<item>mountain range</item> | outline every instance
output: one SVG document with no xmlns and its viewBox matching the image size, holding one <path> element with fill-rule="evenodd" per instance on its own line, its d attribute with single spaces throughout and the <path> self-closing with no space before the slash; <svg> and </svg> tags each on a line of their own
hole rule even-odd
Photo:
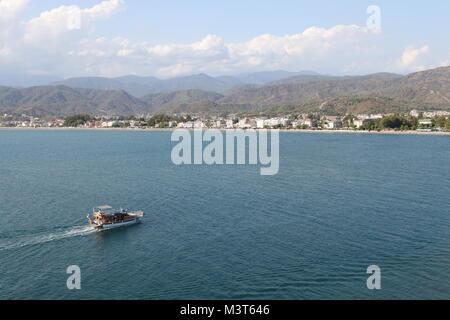
<svg viewBox="0 0 450 320">
<path fill-rule="evenodd" d="M 177 91 L 194 89 L 224 93 L 233 88 L 238 86 L 250 84 L 263 85 L 275 81 L 290 77 L 306 75 L 313 76 L 319 74 L 309 71 L 298 72 L 276 71 L 270 72 L 262 72 L 238 75 L 236 76 L 227 76 L 213 77 L 206 74 L 200 74 L 173 78 L 163 80 L 153 77 L 149 77 L 127 76 L 115 78 L 95 77 L 91 77 L 71 78 L 51 83 L 53 85 L 62 85 L 74 88 L 79 88 L 109 90 L 123 90 L 138 98 L 151 94 L 172 92 Z"/>
<path fill-rule="evenodd" d="M 0 112 L 5 113 L 27 114 L 39 116 L 64 116 L 79 113 L 86 113 L 94 115 L 137 115 L 157 113 L 181 113 L 214 114 L 240 113 L 251 114 L 274 114 L 298 112 L 321 112 L 329 114 L 396 112 L 404 112 L 414 109 L 424 110 L 439 109 L 450 109 L 450 66 L 404 75 L 381 73 L 362 76 L 331 76 L 308 72 L 291 73 L 286 71 L 264 72 L 228 77 L 212 77 L 205 74 L 162 80 L 156 78 L 131 76 L 116 78 L 75 78 L 54 82 L 49 85 L 23 88 L 0 87 Z"/>
</svg>

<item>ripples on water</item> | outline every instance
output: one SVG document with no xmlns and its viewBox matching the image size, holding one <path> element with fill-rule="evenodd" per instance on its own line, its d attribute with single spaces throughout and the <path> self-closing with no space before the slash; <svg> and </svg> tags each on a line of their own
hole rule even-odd
<svg viewBox="0 0 450 320">
<path fill-rule="evenodd" d="M 449 171 L 450 145 L 448 137 L 345 135 L 323 134 L 282 134 L 280 173 L 273 177 L 261 177 L 256 166 L 173 166 L 170 161 L 170 134 L 165 132 L 0 131 L 0 194 L 2 213 L 0 228 L 0 264 L 4 271 L 0 277 L 0 298 L 15 299 L 31 298 L 44 299 L 181 299 L 329 299 L 450 298 L 450 277 L 447 271 L 450 261 Z M 97 233 L 83 224 L 92 207 L 104 204 L 144 210 L 147 214 L 144 223 L 128 228 Z M 82 290 L 75 292 L 66 290 L 66 267 L 75 264 L 82 269 Z M 367 266 L 378 264 L 382 270 L 382 291 L 374 292 L 366 289 Z"/>
<path fill-rule="evenodd" d="M 16 236 L 4 237 L 0 238 L 0 251 L 5 250 L 17 249 L 23 247 L 44 244 L 51 241 L 55 241 L 74 237 L 83 236 L 91 234 L 97 230 L 89 226 L 77 226 L 79 227 L 60 228 L 56 228 L 56 230 L 33 233 L 33 231 L 27 231 L 25 235 L 14 237 Z"/>
</svg>

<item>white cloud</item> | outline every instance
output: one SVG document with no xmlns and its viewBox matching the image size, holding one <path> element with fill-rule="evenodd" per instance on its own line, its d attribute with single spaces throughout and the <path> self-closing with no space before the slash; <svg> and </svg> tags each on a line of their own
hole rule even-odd
<svg viewBox="0 0 450 320">
<path fill-rule="evenodd" d="M 295 70 L 310 69 L 326 72 L 330 70 L 334 72 L 364 72 L 363 68 L 359 69 L 360 64 L 365 65 L 368 57 L 380 54 L 373 42 L 378 40 L 380 35 L 366 28 L 354 25 L 348 26 L 339 26 L 328 29 L 312 27 L 299 34 L 289 35 L 279 37 L 274 35 L 266 34 L 242 43 L 227 43 L 221 38 L 216 35 L 208 35 L 199 41 L 188 44 L 176 44 L 156 45 L 145 42 L 135 43 L 122 38 L 118 38 L 110 40 L 103 39 L 91 40 L 87 39 L 80 43 L 79 49 L 71 52 L 71 56 L 82 56 L 88 59 L 93 59 L 101 53 L 103 59 L 96 64 L 96 73 L 110 75 L 109 65 L 121 63 L 124 67 L 123 73 L 135 73 L 153 74 L 164 77 L 203 72 L 215 74 L 228 74 L 249 71 L 283 69 Z M 359 61 L 362 63 L 349 66 L 350 61 Z M 336 63 L 340 60 L 346 60 L 346 63 Z M 344 66 L 349 70 L 339 69 Z"/>
<path fill-rule="evenodd" d="M 308 28 L 302 33 L 280 37 L 268 34 L 257 37 L 245 43 L 231 44 L 230 47 L 231 54 L 237 67 L 241 67 L 247 63 L 252 66 L 272 69 L 281 68 L 289 68 L 295 70 L 316 68 L 318 70 L 331 69 L 335 72 L 340 72 L 337 62 L 345 59 L 346 63 L 341 65 L 347 65 L 351 61 L 364 60 L 379 53 L 374 44 L 379 41 L 379 34 L 365 27 L 361 27 L 354 25 L 347 26 L 339 25 L 329 29 L 314 27 Z M 363 71 L 354 68 L 353 72 Z"/>
<path fill-rule="evenodd" d="M 21 52 L 22 50 L 18 48 L 18 39 L 21 33 L 21 26 L 19 20 L 21 14 L 30 0 L 0 0 L 0 58 L 1 56 L 0 65 L 0 72 L 2 63 L 8 64 L 12 61 L 17 62 L 16 52 Z"/>
<path fill-rule="evenodd" d="M 429 48 L 426 44 L 425 46 L 418 48 L 413 47 L 415 46 L 410 46 L 405 49 L 402 56 L 400 61 L 400 65 L 403 67 L 409 67 L 418 62 L 418 61 L 421 57 L 429 52 Z"/>
<path fill-rule="evenodd" d="M 104 1 L 101 3 L 91 8 L 83 10 L 82 12 L 88 17 L 93 20 L 100 19 L 104 19 L 109 18 L 109 17 L 117 12 L 124 6 L 124 1 L 122 0 L 111 0 L 107 1 Z"/>
<path fill-rule="evenodd" d="M 15 20 L 20 14 L 26 6 L 30 0 L 0 0 L 0 23 L 10 22 Z"/>
<path fill-rule="evenodd" d="M 434 63 L 430 59 L 428 46 L 418 47 L 410 46 L 402 52 L 395 49 L 387 50 L 382 33 L 356 25 L 339 25 L 329 28 L 312 27 L 298 33 L 281 36 L 265 34 L 243 42 L 227 42 L 219 36 L 210 34 L 197 41 L 190 43 L 155 44 L 148 42 L 135 42 L 122 37 L 108 38 L 96 38 L 94 34 L 95 22 L 101 19 L 108 19 L 125 6 L 124 0 L 109 0 L 101 2 L 89 8 L 81 8 L 75 5 L 66 5 L 43 12 L 38 16 L 28 21 L 20 21 L 21 13 L 30 0 L 0 0 L 0 71 L 51 73 L 66 76 L 82 76 L 86 75 L 117 76 L 126 74 L 149 75 L 168 77 L 194 73 L 231 74 L 255 71 L 284 69 L 294 71 L 309 69 L 324 73 L 345 74 L 360 74 L 383 71 L 398 72 L 414 71 Z M 437 61 L 443 61 L 449 57 L 444 57 Z"/>
<path fill-rule="evenodd" d="M 35 46 L 48 46 L 50 41 L 62 41 L 64 37 L 71 36 L 72 40 L 85 34 L 91 30 L 93 22 L 100 19 L 104 19 L 108 18 L 122 8 L 125 3 L 121 0 L 107 0 L 91 8 L 83 9 L 75 5 L 63 6 L 47 11 L 41 13 L 40 16 L 28 21 L 25 25 L 24 41 Z M 76 37 L 72 37 L 75 33 Z"/>
</svg>

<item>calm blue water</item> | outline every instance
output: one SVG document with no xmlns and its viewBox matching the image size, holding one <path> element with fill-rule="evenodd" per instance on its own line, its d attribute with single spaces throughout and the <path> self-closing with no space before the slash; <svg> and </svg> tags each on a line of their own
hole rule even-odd
<svg viewBox="0 0 450 320">
<path fill-rule="evenodd" d="M 450 137 L 281 133 L 281 155 L 280 174 L 272 177 L 261 177 L 256 166 L 174 166 L 170 160 L 171 145 L 169 132 L 91 131 L 0 131 L 0 299 L 362 299 L 421 298 L 450 299 Z M 95 206 L 105 204 L 143 210 L 148 214 L 143 224 L 128 228 L 97 233 L 87 229 L 85 216 Z M 366 287 L 366 268 L 374 263 L 382 268 L 382 291 L 369 291 Z M 80 265 L 82 272 L 82 291 L 69 291 L 66 287 L 68 265 Z"/>
</svg>

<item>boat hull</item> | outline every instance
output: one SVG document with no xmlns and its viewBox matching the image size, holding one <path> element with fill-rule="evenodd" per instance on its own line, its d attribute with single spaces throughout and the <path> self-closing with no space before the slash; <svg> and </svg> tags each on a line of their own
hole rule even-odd
<svg viewBox="0 0 450 320">
<path fill-rule="evenodd" d="M 140 223 L 140 219 L 136 219 L 131 221 L 118 223 L 110 224 L 106 224 L 99 226 L 96 227 L 96 229 L 100 231 L 103 230 L 115 229 L 118 228 L 125 227 L 133 225 Z"/>
</svg>

